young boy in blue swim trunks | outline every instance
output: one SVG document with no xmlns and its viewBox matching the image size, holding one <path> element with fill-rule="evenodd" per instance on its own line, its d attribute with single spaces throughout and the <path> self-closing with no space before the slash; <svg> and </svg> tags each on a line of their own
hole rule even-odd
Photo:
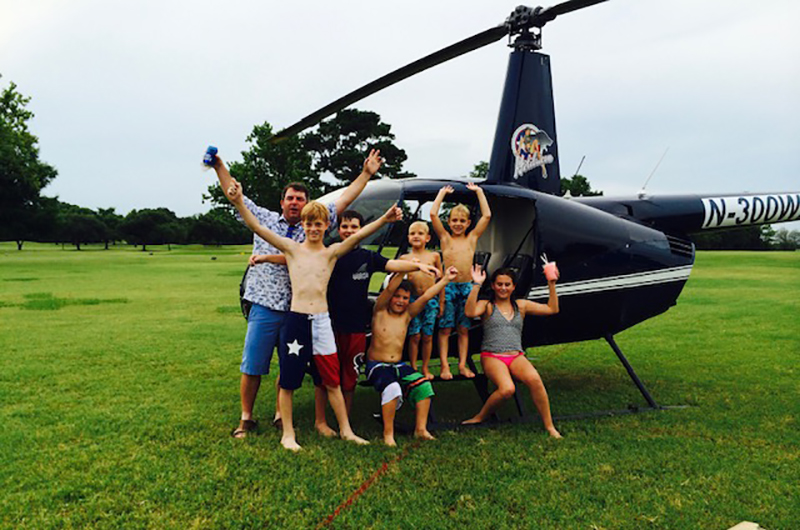
<svg viewBox="0 0 800 530">
<path fill-rule="evenodd" d="M 443 290 L 438 296 L 431 299 L 417 316 L 412 319 L 408 329 L 409 341 L 409 356 L 411 367 L 416 370 L 421 344 L 422 352 L 422 374 L 428 380 L 433 379 L 433 375 L 430 371 L 429 365 L 432 349 L 434 329 L 437 317 L 441 317 L 445 307 L 445 294 Z M 411 252 L 400 257 L 400 259 L 427 264 L 441 270 L 442 262 L 439 253 L 427 250 L 426 246 L 431 240 L 428 224 L 423 221 L 416 221 L 409 226 L 408 239 Z M 408 274 L 407 278 L 411 282 L 413 289 L 411 299 L 412 303 L 436 282 L 431 275 L 414 272 Z"/>
<path fill-rule="evenodd" d="M 394 421 L 396 410 L 402 405 L 404 394 L 416 407 L 415 438 L 430 440 L 435 439 L 427 429 L 428 414 L 430 409 L 430 398 L 434 395 L 431 383 L 421 374 L 402 361 L 403 349 L 410 320 L 420 313 L 429 300 L 435 297 L 451 281 L 456 278 L 458 271 L 452 266 L 441 279 L 422 294 L 414 303 L 410 303 L 412 285 L 399 274 L 394 274 L 388 285 L 379 296 L 374 307 L 372 325 L 373 334 L 367 357 L 367 374 L 369 380 L 381 395 L 381 405 L 384 428 L 384 442 L 390 446 L 395 446 L 394 431 Z"/>
<path fill-rule="evenodd" d="M 439 376 L 443 379 L 453 379 L 447 359 L 450 333 L 452 328 L 456 326 L 458 337 L 459 373 L 469 378 L 476 376 L 466 365 L 468 350 L 470 320 L 464 314 L 464 308 L 471 289 L 471 272 L 477 241 L 489 224 L 491 217 L 491 211 L 483 190 L 474 183 L 468 183 L 467 188 L 476 193 L 480 207 L 481 216 L 477 221 L 473 230 L 467 233 L 470 223 L 470 210 L 460 203 L 451 210 L 448 223 L 450 232 L 446 230 L 439 216 L 439 211 L 445 196 L 453 192 L 452 185 L 441 188 L 432 206 L 430 213 L 433 228 L 440 241 L 445 267 L 456 267 L 458 274 L 456 280 L 447 286 L 445 294 L 445 309 L 439 323 L 438 345 L 442 368 Z"/>
<path fill-rule="evenodd" d="M 261 225 L 244 203 L 241 186 L 234 178 L 225 193 L 236 208 L 249 228 L 285 255 L 292 287 L 291 307 L 285 318 L 278 347 L 280 372 L 280 400 L 283 434 L 280 445 L 294 452 L 302 448 L 297 444 L 293 426 L 292 409 L 293 391 L 300 387 L 306 371 L 313 358 L 312 375 L 314 370 L 326 388 L 329 400 L 338 420 L 341 438 L 361 444 L 369 443 L 352 432 L 340 385 L 338 359 L 328 311 L 326 295 L 328 282 L 337 259 L 351 250 L 363 239 L 376 231 L 387 222 L 394 222 L 402 218 L 402 211 L 395 204 L 381 217 L 344 241 L 326 247 L 322 241 L 329 225 L 328 208 L 317 202 L 311 201 L 301 210 L 301 221 L 307 239 L 301 243 L 279 236 Z"/>
</svg>

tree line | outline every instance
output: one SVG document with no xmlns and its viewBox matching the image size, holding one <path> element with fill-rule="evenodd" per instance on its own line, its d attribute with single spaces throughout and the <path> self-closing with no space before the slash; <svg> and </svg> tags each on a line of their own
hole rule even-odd
<svg viewBox="0 0 800 530">
<path fill-rule="evenodd" d="M 28 123 L 34 114 L 25 107 L 31 99 L 20 94 L 12 81 L 0 94 L 0 241 L 16 241 L 19 250 L 25 241 L 55 242 L 75 245 L 78 250 L 87 243 L 104 243 L 106 248 L 122 240 L 146 250 L 147 245 L 196 244 L 210 245 L 245 244 L 251 240 L 251 233 L 233 218 L 231 207 L 218 185 L 211 185 L 203 198 L 214 206 L 208 213 L 181 218 L 167 208 L 133 210 L 123 217 L 112 208 L 93 210 L 40 195 L 41 191 L 58 175 L 55 168 L 39 159 L 38 138 L 29 131 Z M 346 108 L 314 129 L 277 143 L 272 143 L 273 129 L 268 122 L 255 126 L 247 139 L 248 147 L 240 161 L 227 161 L 231 174 L 242 183 L 250 198 L 261 205 L 278 205 L 283 185 L 293 181 L 303 182 L 314 197 L 347 184 L 359 174 L 366 154 L 372 148 L 379 149 L 386 161 L 381 169 L 381 177 L 404 178 L 416 176 L 402 168 L 407 159 L 406 152 L 397 146 L 390 125 L 383 122 L 377 113 Z M 694 237 L 698 249 L 800 249 L 800 231 L 774 230 L 768 226 L 755 226 L 701 234 Z M 586 176 L 575 175 L 561 180 L 561 193 L 575 197 L 601 195 L 603 191 L 593 190 Z M 488 175 L 488 162 L 480 161 L 466 177 L 481 179 Z"/>
</svg>

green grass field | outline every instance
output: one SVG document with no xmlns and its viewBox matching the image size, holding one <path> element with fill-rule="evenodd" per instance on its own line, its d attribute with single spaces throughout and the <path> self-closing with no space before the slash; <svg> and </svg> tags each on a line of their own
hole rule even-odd
<svg viewBox="0 0 800 530">
<path fill-rule="evenodd" d="M 374 441 L 366 448 L 315 435 L 311 385 L 298 391 L 295 410 L 303 452 L 293 455 L 279 448 L 279 433 L 263 422 L 258 434 L 240 442 L 228 437 L 239 416 L 238 373 L 245 323 L 238 311 L 238 286 L 248 247 L 154 249 L 152 253 L 125 247 L 107 251 L 92 247 L 82 251 L 27 243 L 20 253 L 11 242 L 0 244 L 0 525 L 4 528 L 315 528 L 387 462 L 386 471 L 331 523 L 334 528 L 431 528 L 726 529 L 745 519 L 771 530 L 800 528 L 800 372 L 800 253 L 702 252 L 677 307 L 617 336 L 617 341 L 656 399 L 664 405 L 691 405 L 686 409 L 560 423 L 563 441 L 550 440 L 538 424 L 441 433 L 435 442 L 418 445 L 402 434 L 395 450 L 379 444 L 380 425 L 369 417 L 378 408 L 378 395 L 370 388 L 359 388 L 353 421 L 356 431 Z M 606 343 L 596 341 L 532 350 L 557 416 L 644 403 Z M 437 387 L 436 413 L 450 419 L 467 418 L 480 404 L 468 382 Z M 272 378 L 263 385 L 255 412 L 268 421 L 275 405 Z M 405 406 L 398 417 L 411 418 Z M 500 413 L 510 417 L 511 405 Z"/>
</svg>

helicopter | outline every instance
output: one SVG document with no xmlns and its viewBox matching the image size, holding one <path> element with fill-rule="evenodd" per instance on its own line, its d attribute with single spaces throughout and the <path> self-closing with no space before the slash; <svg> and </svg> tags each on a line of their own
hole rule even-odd
<svg viewBox="0 0 800 530">
<path fill-rule="evenodd" d="M 474 261 L 489 271 L 508 266 L 517 273 L 516 296 L 543 302 L 548 296 L 547 282 L 537 257 L 547 255 L 557 260 L 561 275 L 558 286 L 560 313 L 546 319 L 526 318 L 522 346 L 527 347 L 603 339 L 610 345 L 651 409 L 662 409 L 647 390 L 616 343 L 614 336 L 675 306 L 696 260 L 692 234 L 731 227 L 787 222 L 800 219 L 800 192 L 699 195 L 649 195 L 643 191 L 630 197 L 562 197 L 550 60 L 542 51 L 542 27 L 558 17 L 608 0 L 569 0 L 548 8 L 519 6 L 501 24 L 478 33 L 380 77 L 320 109 L 272 137 L 277 142 L 313 126 L 329 116 L 373 94 L 421 72 L 507 37 L 511 49 L 487 175 L 481 185 L 492 209 L 492 222 L 479 240 Z M 468 179 L 431 179 L 418 178 L 371 181 L 353 205 L 367 219 L 378 217 L 390 204 L 399 203 L 406 212 L 405 220 L 375 234 L 363 243 L 375 245 L 386 256 L 395 257 L 407 252 L 406 230 L 409 222 L 425 218 L 439 189 L 447 184 L 455 188 L 448 200 L 472 205 L 473 216 L 477 210 L 473 193 L 467 190 Z M 481 326 L 476 324 L 470 328 L 470 360 L 480 342 Z M 318 199 L 331 202 L 338 191 Z"/>
</svg>

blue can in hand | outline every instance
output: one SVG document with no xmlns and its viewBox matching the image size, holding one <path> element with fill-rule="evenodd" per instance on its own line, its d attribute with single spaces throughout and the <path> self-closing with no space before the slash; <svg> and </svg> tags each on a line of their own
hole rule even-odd
<svg viewBox="0 0 800 530">
<path fill-rule="evenodd" d="M 203 158 L 203 164 L 208 167 L 212 167 L 214 165 L 214 161 L 218 152 L 217 148 L 213 146 L 209 146 L 206 151 Z"/>
</svg>

